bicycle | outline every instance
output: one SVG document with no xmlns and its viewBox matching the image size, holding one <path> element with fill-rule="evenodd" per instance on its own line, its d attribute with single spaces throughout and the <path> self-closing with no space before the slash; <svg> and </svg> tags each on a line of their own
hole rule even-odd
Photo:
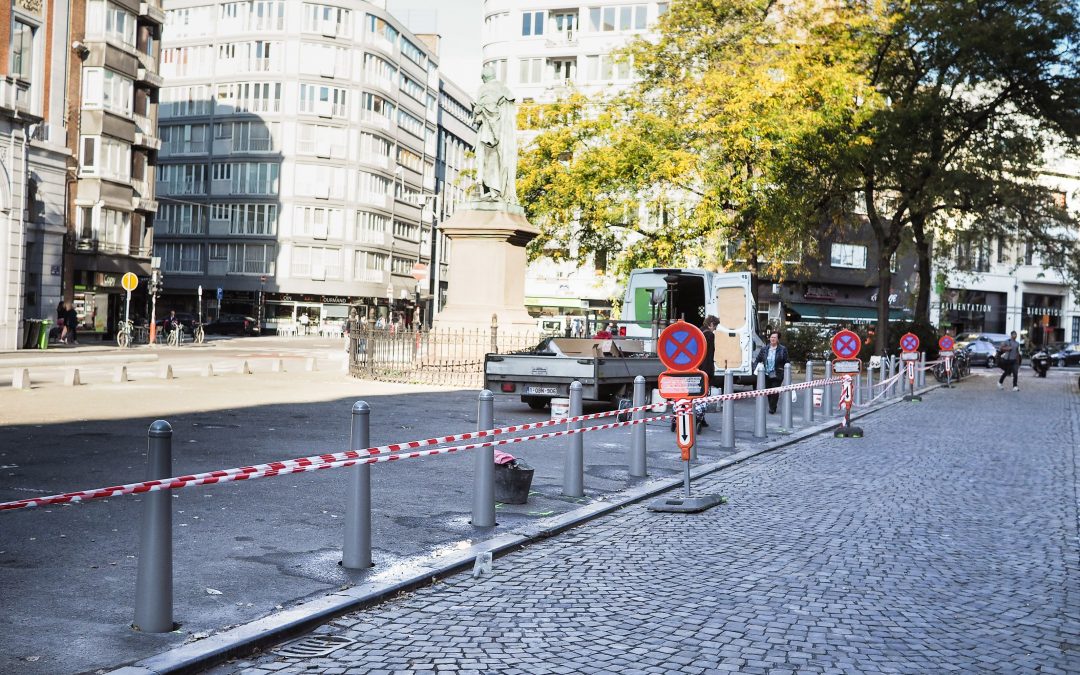
<svg viewBox="0 0 1080 675">
<path fill-rule="evenodd" d="M 167 341 L 168 346 L 173 347 L 180 347 L 183 343 L 183 327 L 179 324 L 177 324 L 168 332 Z"/>
<path fill-rule="evenodd" d="M 202 344 L 205 340 L 205 333 L 204 328 L 202 323 L 195 323 L 193 331 L 193 342 L 197 344 Z"/>
<path fill-rule="evenodd" d="M 121 320 L 118 327 L 116 338 L 118 346 L 122 348 L 127 348 L 131 346 L 132 342 L 132 335 L 134 327 L 133 322 L 129 320 Z"/>
</svg>

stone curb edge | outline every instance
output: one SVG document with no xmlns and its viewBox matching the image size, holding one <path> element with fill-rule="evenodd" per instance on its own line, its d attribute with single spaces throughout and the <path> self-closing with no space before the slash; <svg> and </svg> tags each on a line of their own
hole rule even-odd
<svg viewBox="0 0 1080 675">
<path fill-rule="evenodd" d="M 532 543 L 540 541 L 625 507 L 683 485 L 682 477 L 655 480 L 621 493 L 618 501 L 594 503 L 564 514 L 539 521 L 455 552 L 454 558 L 438 561 L 421 558 L 417 565 L 411 565 L 407 576 L 389 574 L 385 577 L 372 579 L 353 587 L 305 602 L 296 606 L 142 660 L 132 665 L 108 671 L 108 675 L 154 675 L 194 673 L 261 647 L 304 632 L 332 618 L 377 604 L 395 594 L 412 590 L 468 569 L 478 554 L 488 552 L 497 557 Z M 691 471 L 691 479 L 698 479 L 766 453 L 780 449 L 835 428 L 840 418 L 832 419 L 797 431 L 757 448 L 737 453 Z M 852 415 L 851 419 L 858 419 L 904 401 L 898 396 Z M 916 392 L 922 394 L 942 386 L 935 383 Z"/>
</svg>

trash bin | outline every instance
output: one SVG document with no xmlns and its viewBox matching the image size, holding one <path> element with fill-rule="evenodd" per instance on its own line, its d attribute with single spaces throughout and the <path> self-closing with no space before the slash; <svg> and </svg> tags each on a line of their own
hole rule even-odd
<svg viewBox="0 0 1080 675">
<path fill-rule="evenodd" d="M 534 471 L 532 467 L 519 460 L 514 460 L 505 464 L 496 464 L 494 475 L 494 497 L 497 502 L 512 504 L 526 504 L 531 487 Z"/>
<path fill-rule="evenodd" d="M 25 332 L 23 349 L 32 349 L 37 347 L 41 329 L 41 321 L 36 319 L 24 319 L 24 328 Z"/>
<path fill-rule="evenodd" d="M 40 333 L 37 348 L 44 350 L 48 349 L 50 326 L 52 322 L 49 320 L 41 320 Z"/>
</svg>

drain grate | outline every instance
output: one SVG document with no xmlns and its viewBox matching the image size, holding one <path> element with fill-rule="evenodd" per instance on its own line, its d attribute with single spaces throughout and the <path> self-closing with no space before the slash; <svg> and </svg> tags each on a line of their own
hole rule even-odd
<svg viewBox="0 0 1080 675">
<path fill-rule="evenodd" d="M 290 642 L 272 651 L 276 654 L 288 658 L 308 658 L 325 656 L 341 648 L 357 642 L 353 639 L 339 636 L 325 635 L 313 635 Z"/>
</svg>

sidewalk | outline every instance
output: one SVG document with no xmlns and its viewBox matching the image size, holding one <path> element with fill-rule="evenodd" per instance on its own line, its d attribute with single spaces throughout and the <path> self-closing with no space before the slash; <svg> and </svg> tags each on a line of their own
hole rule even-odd
<svg viewBox="0 0 1080 675">
<path fill-rule="evenodd" d="M 1074 673 L 1080 671 L 1080 548 L 1077 541 L 1077 473 L 1080 442 L 1080 398 L 1070 377 L 1024 378 L 1021 392 L 998 391 L 990 376 L 981 375 L 952 390 L 935 389 L 919 404 L 898 402 L 860 420 L 866 438 L 842 440 L 821 434 L 774 452 L 723 462 L 725 469 L 696 480 L 695 490 L 727 494 L 730 503 L 698 515 L 656 514 L 635 501 L 585 525 L 496 558 L 490 576 L 455 575 L 374 606 L 330 619 L 314 635 L 340 641 L 326 656 L 288 657 L 270 651 L 212 669 L 215 674 L 444 672 L 475 673 L 846 673 L 1017 672 Z M 166 672 L 180 662 L 172 651 L 117 673 Z M 323 598 L 286 613 L 295 627 L 329 607 Z M 269 626 L 265 622 L 232 631 L 250 637 Z M 338 595 L 361 594 L 360 587 Z"/>
</svg>

